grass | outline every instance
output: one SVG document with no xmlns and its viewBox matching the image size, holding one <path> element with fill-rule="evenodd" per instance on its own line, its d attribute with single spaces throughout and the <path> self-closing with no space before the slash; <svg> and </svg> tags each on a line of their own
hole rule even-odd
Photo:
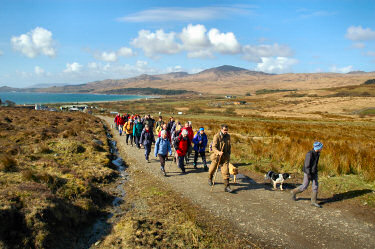
<svg viewBox="0 0 375 249">
<path fill-rule="evenodd" d="M 91 222 L 101 211 L 106 205 L 110 205 L 112 197 L 108 193 L 95 191 L 99 185 L 104 185 L 116 176 L 116 172 L 111 168 L 108 142 L 103 126 L 99 118 L 81 113 L 60 113 L 1 107 L 0 112 L 0 216 L 2 223 L 0 231 L 0 247 L 8 248 L 72 248 L 74 240 L 81 228 Z M 93 140 L 100 140 L 103 145 L 99 147 Z"/>
</svg>

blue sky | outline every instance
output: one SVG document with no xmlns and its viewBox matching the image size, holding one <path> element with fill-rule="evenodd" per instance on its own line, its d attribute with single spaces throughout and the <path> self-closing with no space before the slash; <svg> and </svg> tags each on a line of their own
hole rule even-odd
<svg viewBox="0 0 375 249">
<path fill-rule="evenodd" d="M 375 1 L 329 1 L 277 0 L 257 1 L 156 1 L 145 0 L 131 1 L 109 0 L 104 1 L 76 0 L 25 1 L 9 0 L 0 0 L 0 86 L 24 87 L 40 83 L 84 83 L 97 80 L 126 78 L 144 74 L 155 74 L 182 71 L 193 73 L 209 68 L 226 64 L 271 73 L 302 73 L 331 72 L 344 73 L 356 70 L 375 71 Z"/>
</svg>

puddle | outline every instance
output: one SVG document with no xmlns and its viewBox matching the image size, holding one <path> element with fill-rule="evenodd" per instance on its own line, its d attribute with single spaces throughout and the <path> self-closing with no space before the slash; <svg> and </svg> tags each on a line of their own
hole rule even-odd
<svg viewBox="0 0 375 249">
<path fill-rule="evenodd" d="M 125 164 L 118 151 L 116 141 L 113 140 L 111 135 L 107 131 L 107 137 L 109 142 L 110 148 L 110 152 L 113 159 L 111 164 L 115 165 L 120 176 L 120 178 L 116 180 L 117 185 L 114 192 L 115 197 L 113 201 L 111 206 L 105 210 L 108 214 L 108 215 L 98 218 L 96 222 L 89 228 L 87 230 L 77 244 L 76 248 L 85 249 L 90 248 L 94 248 L 101 243 L 101 241 L 105 236 L 109 234 L 111 230 L 113 225 L 120 219 L 124 212 L 121 208 L 121 204 L 124 203 L 125 198 L 126 194 L 124 187 L 125 183 L 128 181 L 129 175 L 125 170 L 126 170 Z"/>
</svg>

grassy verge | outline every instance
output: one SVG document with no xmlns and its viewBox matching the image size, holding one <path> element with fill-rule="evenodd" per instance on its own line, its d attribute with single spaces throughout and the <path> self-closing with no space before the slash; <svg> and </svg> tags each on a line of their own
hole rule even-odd
<svg viewBox="0 0 375 249">
<path fill-rule="evenodd" d="M 107 184 L 116 176 L 116 172 L 111 168 L 109 149 L 107 138 L 100 119 L 81 113 L 60 113 L 9 108 L 0 108 L 0 217 L 1 221 L 0 232 L 0 248 L 71 248 L 75 238 L 79 233 L 80 229 L 90 223 L 102 210 L 106 206 L 110 204 L 113 197 L 101 189 L 98 184 Z"/>
</svg>

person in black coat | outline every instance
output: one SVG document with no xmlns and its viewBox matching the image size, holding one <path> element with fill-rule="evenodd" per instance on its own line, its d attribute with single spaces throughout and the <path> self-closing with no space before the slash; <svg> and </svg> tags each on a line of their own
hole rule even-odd
<svg viewBox="0 0 375 249">
<path fill-rule="evenodd" d="M 318 163 L 320 155 L 320 153 L 323 147 L 323 144 L 319 142 L 314 142 L 313 146 L 314 148 L 306 154 L 303 170 L 304 174 L 303 184 L 300 186 L 292 190 L 292 198 L 295 202 L 296 200 L 296 194 L 300 193 L 307 189 L 311 180 L 312 183 L 312 190 L 311 205 L 315 206 L 320 208 L 321 206 L 316 202 L 317 200 L 318 188 Z"/>
<path fill-rule="evenodd" d="M 150 163 L 149 156 L 151 149 L 152 143 L 155 143 L 155 140 L 153 132 L 148 125 L 145 125 L 145 127 L 142 132 L 141 135 L 140 139 L 140 143 L 144 146 L 145 150 L 145 158 L 148 163 Z"/>
</svg>

